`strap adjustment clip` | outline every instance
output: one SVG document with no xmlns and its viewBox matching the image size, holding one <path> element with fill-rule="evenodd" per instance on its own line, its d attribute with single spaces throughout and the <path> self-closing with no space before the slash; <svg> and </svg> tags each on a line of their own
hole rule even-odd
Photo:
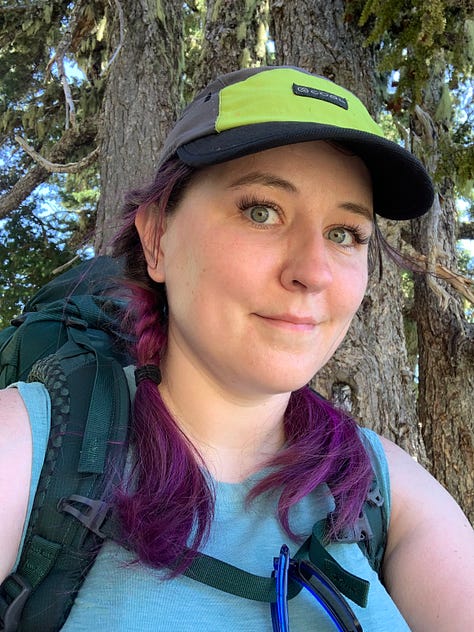
<svg viewBox="0 0 474 632">
<path fill-rule="evenodd" d="M 87 497 L 75 494 L 73 494 L 67 498 L 61 498 L 57 504 L 58 511 L 68 513 L 74 517 L 92 532 L 102 539 L 104 539 L 108 536 L 100 530 L 105 521 L 111 505 L 104 501 L 91 499 Z M 82 510 L 76 505 L 81 505 L 85 507 Z"/>
<path fill-rule="evenodd" d="M 3 612 L 3 620 L 0 619 L 0 632 L 15 632 L 18 628 L 20 621 L 22 612 L 28 598 L 32 590 L 31 585 L 17 573 L 13 573 L 5 580 L 5 584 L 2 587 L 2 594 L 0 597 L 0 602 Z M 16 594 L 7 606 L 9 600 L 15 592 Z M 7 585 L 10 590 L 7 590 Z"/>
</svg>

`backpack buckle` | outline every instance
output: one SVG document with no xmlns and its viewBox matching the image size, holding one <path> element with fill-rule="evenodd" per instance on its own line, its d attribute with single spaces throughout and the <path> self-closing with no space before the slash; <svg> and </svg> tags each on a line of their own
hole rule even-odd
<svg viewBox="0 0 474 632">
<path fill-rule="evenodd" d="M 373 532 L 369 521 L 365 511 L 362 511 L 358 519 L 354 525 L 350 527 L 346 527 L 335 540 L 338 542 L 351 543 L 356 543 L 373 539 Z"/>
<path fill-rule="evenodd" d="M 100 530 L 106 518 L 110 508 L 110 505 L 104 501 L 91 499 L 84 496 L 74 494 L 66 498 L 61 498 L 58 503 L 57 507 L 58 511 L 67 513 L 73 516 L 87 528 L 102 539 L 106 539 L 107 535 Z M 77 506 L 78 504 L 83 506 L 82 510 Z"/>
<path fill-rule="evenodd" d="M 384 500 L 378 484 L 373 484 L 368 493 L 367 498 L 368 503 L 372 506 L 380 507 L 384 505 Z"/>
<path fill-rule="evenodd" d="M 0 605 L 3 611 L 3 620 L 0 616 L 0 628 L 1 632 L 15 632 L 18 628 L 20 621 L 22 612 L 32 590 L 31 585 L 17 573 L 12 573 L 5 581 L 1 588 Z M 7 604 L 10 598 L 12 599 L 8 605 Z M 17 595 L 11 598 L 13 594 Z M 13 581 L 14 585 L 10 585 Z"/>
</svg>

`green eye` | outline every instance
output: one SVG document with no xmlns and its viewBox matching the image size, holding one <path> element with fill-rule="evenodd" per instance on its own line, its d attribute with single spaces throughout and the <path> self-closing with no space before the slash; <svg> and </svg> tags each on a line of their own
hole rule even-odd
<svg viewBox="0 0 474 632">
<path fill-rule="evenodd" d="M 269 209 L 263 206 L 253 206 L 249 211 L 249 216 L 251 220 L 257 223 L 264 223 L 270 218 L 270 213 Z"/>
<path fill-rule="evenodd" d="M 332 241 L 338 244 L 344 244 L 349 237 L 349 242 L 352 241 L 352 236 L 345 228 L 339 227 L 330 230 L 328 234 L 328 238 Z"/>
<path fill-rule="evenodd" d="M 244 198 L 237 203 L 244 216 L 254 225 L 264 228 L 281 223 L 281 218 L 279 209 L 271 202 L 260 199 L 249 198 Z"/>
</svg>

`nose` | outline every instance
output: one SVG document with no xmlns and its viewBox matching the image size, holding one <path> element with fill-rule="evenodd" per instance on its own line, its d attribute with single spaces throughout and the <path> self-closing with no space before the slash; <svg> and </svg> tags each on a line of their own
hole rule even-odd
<svg viewBox="0 0 474 632">
<path fill-rule="evenodd" d="M 320 292 L 329 286 L 333 278 L 327 242 L 322 234 L 311 231 L 306 231 L 291 240 L 281 272 L 281 284 L 290 291 Z"/>
</svg>

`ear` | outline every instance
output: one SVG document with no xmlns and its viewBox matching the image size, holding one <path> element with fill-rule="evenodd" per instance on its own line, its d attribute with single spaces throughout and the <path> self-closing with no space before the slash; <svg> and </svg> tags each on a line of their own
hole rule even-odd
<svg viewBox="0 0 474 632">
<path fill-rule="evenodd" d="M 161 222 L 153 204 L 148 207 L 142 207 L 138 209 L 135 219 L 135 224 L 141 243 L 147 263 L 147 268 L 149 276 L 155 281 L 159 283 L 165 282 L 164 276 L 163 253 L 161 247 L 161 238 L 164 232 L 165 226 L 164 227 L 165 218 Z"/>
</svg>

